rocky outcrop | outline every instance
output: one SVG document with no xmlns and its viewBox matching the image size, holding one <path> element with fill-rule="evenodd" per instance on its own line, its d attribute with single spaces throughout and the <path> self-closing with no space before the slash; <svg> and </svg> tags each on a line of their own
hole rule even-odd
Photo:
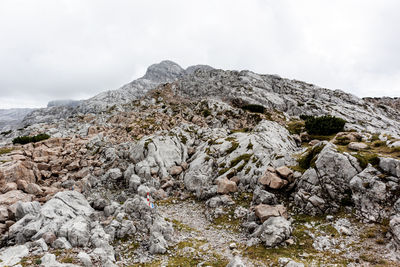
<svg viewBox="0 0 400 267">
<path fill-rule="evenodd" d="M 273 216 L 266 220 L 263 224 L 258 227 L 252 235 L 252 237 L 258 237 L 266 247 L 274 247 L 281 244 L 286 240 L 290 238 L 292 230 L 291 223 L 283 217 L 279 217 Z"/>
<path fill-rule="evenodd" d="M 290 136 L 286 129 L 274 122 L 270 121 L 261 121 L 251 133 L 235 133 L 230 135 L 225 131 L 221 130 L 212 132 L 205 133 L 205 136 L 213 135 L 213 138 L 205 138 L 205 142 L 199 145 L 196 152 L 189 161 L 190 167 L 185 174 L 184 179 L 186 188 L 191 191 L 195 191 L 198 196 L 203 197 L 214 193 L 217 188 L 213 189 L 213 184 L 226 177 L 238 176 L 239 186 L 250 187 L 255 188 L 258 182 L 257 177 L 264 173 L 268 165 L 277 166 L 293 164 L 294 160 L 291 155 L 297 148 L 294 141 Z"/>
<path fill-rule="evenodd" d="M 308 168 L 300 178 L 297 185 L 297 191 L 294 198 L 296 204 L 310 214 L 328 213 L 337 211 L 343 205 L 349 204 L 351 197 L 350 180 L 362 170 L 358 163 L 357 159 L 346 153 L 341 153 L 336 150 L 334 145 L 330 143 L 316 144 L 316 146 L 326 145 L 315 159 L 315 167 Z"/>
<path fill-rule="evenodd" d="M 371 165 L 360 173 L 352 178 L 350 182 L 350 187 L 352 191 L 352 199 L 355 205 L 356 211 L 357 214 L 366 221 L 379 222 L 390 217 L 391 210 L 394 194 L 399 187 L 398 178 L 392 177 L 388 177 L 382 180 L 382 174 Z"/>
<path fill-rule="evenodd" d="M 10 227 L 9 234 L 10 243 L 13 241 L 19 244 L 27 242 L 27 241 L 40 239 L 42 235 L 48 232 L 53 232 L 59 237 L 65 237 L 71 244 L 78 245 L 82 245 L 89 237 L 89 232 L 87 230 L 89 222 L 89 217 L 93 212 L 93 210 L 82 194 L 75 191 L 58 192 L 53 198 L 43 205 L 37 215 L 28 213 L 20 220 Z"/>
</svg>

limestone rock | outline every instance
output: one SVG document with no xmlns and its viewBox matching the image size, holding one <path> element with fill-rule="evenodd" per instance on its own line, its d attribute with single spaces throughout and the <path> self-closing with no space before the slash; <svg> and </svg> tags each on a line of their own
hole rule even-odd
<svg viewBox="0 0 400 267">
<path fill-rule="evenodd" d="M 389 189 L 384 180 L 378 177 L 381 173 L 373 167 L 369 166 L 360 173 L 352 178 L 350 182 L 350 187 L 352 191 L 352 199 L 355 205 L 357 215 L 368 221 L 377 222 L 389 217 L 390 211 L 387 206 L 391 202 L 393 197 Z"/>
<path fill-rule="evenodd" d="M 236 257 L 232 258 L 226 267 L 244 267 L 246 266 L 243 262 L 239 256 L 234 256 Z"/>
<path fill-rule="evenodd" d="M 90 256 L 86 253 L 81 251 L 81 252 L 78 253 L 77 257 L 84 266 L 88 267 L 92 266 L 92 262 Z"/>
<path fill-rule="evenodd" d="M 346 153 L 341 153 L 336 150 L 336 146 L 330 143 L 323 142 L 324 147 L 317 157 L 314 168 L 310 168 L 298 179 L 296 192 L 294 198 L 296 205 L 300 207 L 306 212 L 310 214 L 318 214 L 338 211 L 341 205 L 351 200 L 350 180 L 362 170 L 358 163 L 357 159 Z"/>
<path fill-rule="evenodd" d="M 8 214 L 8 210 L 6 205 L 1 205 L 0 208 L 0 222 L 4 222 L 8 219 L 9 215 Z"/>
<path fill-rule="evenodd" d="M 283 217 L 270 217 L 268 220 L 264 221 L 264 223 L 258 227 L 251 237 L 257 237 L 263 242 L 266 247 L 274 247 L 282 243 L 286 240 L 290 238 L 292 231 L 291 223 Z"/>
<path fill-rule="evenodd" d="M 400 178 L 400 160 L 389 158 L 380 157 L 379 160 L 379 166 L 384 172 L 394 176 Z"/>
<path fill-rule="evenodd" d="M 59 236 L 67 238 L 67 239 L 73 247 L 84 247 L 88 244 L 90 236 L 90 222 L 84 216 L 80 215 L 70 220 L 64 224 L 62 226 L 59 230 Z"/>
<path fill-rule="evenodd" d="M 82 216 L 86 218 L 92 214 L 93 210 L 83 195 L 75 191 L 66 191 L 58 193 L 41 207 L 40 212 L 36 215 L 27 215 L 9 228 L 9 238 L 21 243 L 31 240 L 39 239 L 45 232 L 58 232 L 60 228 L 64 225 L 63 232 L 63 236 L 72 235 L 70 240 L 75 245 L 79 246 L 86 242 L 89 235 L 84 229 L 86 224 Z M 87 238 L 83 237 L 80 241 L 80 234 L 86 234 Z M 80 217 L 78 219 L 74 220 L 76 217 Z"/>
<path fill-rule="evenodd" d="M 252 200 L 254 204 L 267 204 L 272 205 L 277 204 L 278 201 L 275 195 L 269 192 L 264 190 L 259 187 L 258 187 L 254 190 L 253 194 L 253 198 Z"/>
<path fill-rule="evenodd" d="M 364 150 L 368 148 L 368 147 L 369 146 L 364 143 L 356 142 L 352 142 L 348 144 L 348 148 L 352 150 L 359 151 Z"/>
<path fill-rule="evenodd" d="M 18 246 L 13 246 L 6 249 L 0 253 L 0 265 L 1 267 L 6 266 L 12 266 L 20 262 L 21 259 L 29 254 L 29 249 L 24 245 L 16 245 Z"/>
<path fill-rule="evenodd" d="M 17 202 L 16 211 L 15 216 L 16 220 L 22 219 L 25 215 L 29 214 L 31 215 L 35 215 L 39 213 L 41 208 L 39 202 L 35 201 L 33 202 Z"/>
</svg>

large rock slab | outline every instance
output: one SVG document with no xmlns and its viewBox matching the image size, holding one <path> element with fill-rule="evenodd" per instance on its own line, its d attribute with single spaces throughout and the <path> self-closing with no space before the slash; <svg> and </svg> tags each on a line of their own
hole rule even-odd
<svg viewBox="0 0 400 267">
<path fill-rule="evenodd" d="M 30 240 L 36 240 L 41 238 L 44 233 L 51 232 L 56 233 L 57 236 L 65 236 L 64 232 L 60 229 L 67 224 L 67 228 L 74 226 L 75 218 L 81 216 L 88 218 L 94 211 L 83 195 L 75 191 L 66 191 L 57 193 L 54 197 L 44 204 L 37 215 L 28 214 L 9 228 L 9 238 L 14 240 L 18 243 L 23 243 Z M 74 245 L 81 245 L 80 240 L 76 241 L 76 234 L 67 234 L 66 238 L 70 238 Z M 81 225 L 77 222 L 77 229 L 80 229 Z"/>
<path fill-rule="evenodd" d="M 168 171 L 173 167 L 181 164 L 187 160 L 187 148 L 176 135 L 168 136 L 153 135 L 151 136 L 145 137 L 141 140 L 129 150 L 129 158 L 135 165 L 135 171 L 138 176 L 150 179 L 152 176 L 152 171 L 156 172 L 160 178 L 166 178 L 170 175 Z"/>
<path fill-rule="evenodd" d="M 0 184 L 8 183 L 11 182 L 15 182 L 18 180 L 24 180 L 29 183 L 35 182 L 36 180 L 33 170 L 33 165 L 31 162 L 23 161 L 12 161 L 1 165 L 0 168 Z"/>
<path fill-rule="evenodd" d="M 356 175 L 362 171 L 356 158 L 347 153 L 341 153 L 336 150 L 336 146 L 330 143 L 325 142 L 316 146 L 326 145 L 319 154 L 315 162 L 315 167 L 311 167 L 299 178 L 295 195 L 295 204 L 300 207 L 309 214 L 317 214 L 335 212 L 343 205 L 349 205 L 351 201 L 351 196 L 352 192 L 350 188 L 350 180 Z"/>
<path fill-rule="evenodd" d="M 389 217 L 393 200 L 393 190 L 398 188 L 397 183 L 389 183 L 387 179 L 378 178 L 381 174 L 378 170 L 371 166 L 370 166 L 352 178 L 350 182 L 350 187 L 352 191 L 352 199 L 354 203 L 357 215 L 366 221 L 379 222 Z M 392 190 L 390 184 L 395 186 Z"/>
</svg>

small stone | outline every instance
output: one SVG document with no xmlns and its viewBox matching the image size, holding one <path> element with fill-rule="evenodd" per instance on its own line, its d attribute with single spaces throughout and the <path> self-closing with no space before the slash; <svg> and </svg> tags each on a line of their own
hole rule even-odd
<svg viewBox="0 0 400 267">
<path fill-rule="evenodd" d="M 232 250 L 236 248 L 237 248 L 237 244 L 235 243 L 230 243 L 229 246 L 230 249 Z"/>
<path fill-rule="evenodd" d="M 313 139 L 315 140 L 311 140 L 308 144 L 311 146 L 313 146 L 319 143 L 320 141 L 321 140 Z"/>
<path fill-rule="evenodd" d="M 77 256 L 79 260 L 80 260 L 83 265 L 87 267 L 92 266 L 92 263 L 91 258 L 87 253 L 80 251 L 82 252 L 79 252 Z"/>
<path fill-rule="evenodd" d="M 293 175 L 293 171 L 286 166 L 282 166 L 278 168 L 277 167 L 276 171 L 280 176 L 288 180 L 290 180 Z"/>
<path fill-rule="evenodd" d="M 352 142 L 348 144 L 348 148 L 352 150 L 358 151 L 363 150 L 368 148 L 368 145 L 364 144 L 366 143 L 356 142 Z"/>
<path fill-rule="evenodd" d="M 270 218 L 271 217 L 277 217 L 282 216 L 286 218 L 287 218 L 287 214 L 286 209 L 283 205 L 279 205 L 273 206 L 265 204 L 259 204 L 259 205 L 255 207 L 255 213 L 258 218 L 263 222 Z"/>
<path fill-rule="evenodd" d="M 237 184 L 239 184 L 240 180 L 241 179 L 237 176 L 235 176 L 231 178 L 230 181 L 232 181 L 236 183 Z"/>
<path fill-rule="evenodd" d="M 273 189 L 279 189 L 283 187 L 288 183 L 287 181 L 280 178 L 277 174 L 267 171 L 263 176 L 258 179 L 260 180 L 258 180 L 260 184 L 267 186 Z"/>
<path fill-rule="evenodd" d="M 267 169 L 267 171 L 274 173 L 276 172 L 275 168 L 270 166 L 268 166 Z"/>
<path fill-rule="evenodd" d="M 170 175 L 174 176 L 178 175 L 182 173 L 183 169 L 181 166 L 174 166 L 170 168 L 169 171 Z"/>
<path fill-rule="evenodd" d="M 39 195 L 43 193 L 43 192 L 39 185 L 38 185 L 34 183 L 29 183 L 26 188 L 25 190 L 27 194 L 28 193 L 34 195 Z"/>
<path fill-rule="evenodd" d="M 289 245 L 293 245 L 295 243 L 293 239 L 287 239 L 285 242 Z"/>
<path fill-rule="evenodd" d="M 218 187 L 217 192 L 220 194 L 226 194 L 236 192 L 238 189 L 236 183 L 227 179 L 228 178 L 223 178 L 225 179 L 221 179 L 218 183 Z"/>
<path fill-rule="evenodd" d="M 326 218 L 326 220 L 331 222 L 332 221 L 334 220 L 334 216 L 330 215 L 327 215 Z"/>
<path fill-rule="evenodd" d="M 42 237 L 43 239 L 46 243 L 47 244 L 51 245 L 57 238 L 55 234 L 52 232 L 47 232 L 43 234 Z"/>
</svg>

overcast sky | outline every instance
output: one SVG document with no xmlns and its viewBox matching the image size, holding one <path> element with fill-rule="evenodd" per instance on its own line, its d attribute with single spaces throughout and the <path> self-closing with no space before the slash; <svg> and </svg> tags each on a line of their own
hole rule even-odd
<svg viewBox="0 0 400 267">
<path fill-rule="evenodd" d="M 81 99 L 88 98 L 104 90 L 115 89 L 132 80 L 142 76 L 149 65 L 167 59 L 173 60 L 185 68 L 195 64 L 205 64 L 224 69 L 248 69 L 259 73 L 272 74 L 305 81 L 333 89 L 338 88 L 359 96 L 400 96 L 400 1 L 394 0 L 286 0 L 244 0 L 158 1 L 46 0 L 0 0 L 0 108 L 45 106 L 50 99 Z"/>
</svg>

